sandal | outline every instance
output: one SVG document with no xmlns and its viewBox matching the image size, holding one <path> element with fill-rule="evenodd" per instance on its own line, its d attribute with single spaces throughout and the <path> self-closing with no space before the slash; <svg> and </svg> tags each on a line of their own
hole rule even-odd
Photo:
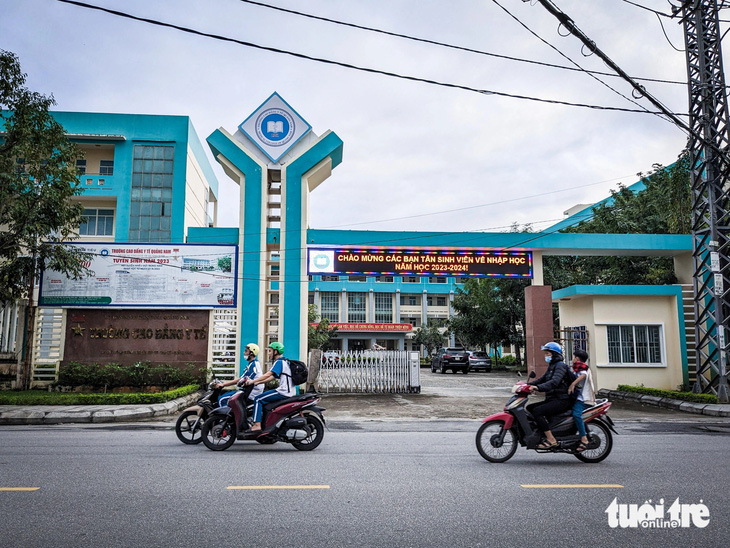
<svg viewBox="0 0 730 548">
<path fill-rule="evenodd" d="M 551 450 L 559 446 L 559 444 L 557 441 L 554 443 L 550 443 L 546 440 L 537 446 L 536 448 L 542 450 Z"/>
<path fill-rule="evenodd" d="M 580 453 L 582 452 L 588 448 L 588 444 L 584 442 L 581 441 L 577 447 L 576 446 L 575 451 L 576 453 Z"/>
</svg>

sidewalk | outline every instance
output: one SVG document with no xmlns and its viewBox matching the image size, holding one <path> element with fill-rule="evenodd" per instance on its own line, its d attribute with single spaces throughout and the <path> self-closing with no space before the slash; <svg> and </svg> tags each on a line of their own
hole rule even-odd
<svg viewBox="0 0 730 548">
<path fill-rule="evenodd" d="M 320 405 L 327 409 L 325 416 L 333 420 L 410 420 L 479 419 L 502 410 L 510 394 L 503 389 L 485 390 L 482 394 L 471 393 L 459 396 L 441 396 L 424 389 L 421 394 L 324 394 Z M 74 423 L 119 423 L 155 420 L 172 423 L 180 411 L 195 403 L 199 395 L 194 394 L 162 404 L 140 405 L 82 406 L 0 406 L 0 425 L 40 425 Z M 624 392 L 600 390 L 598 396 L 609 398 L 615 404 L 611 411 L 621 418 L 650 416 L 675 417 L 698 415 L 710 417 L 730 417 L 730 405 L 694 403 Z"/>
</svg>

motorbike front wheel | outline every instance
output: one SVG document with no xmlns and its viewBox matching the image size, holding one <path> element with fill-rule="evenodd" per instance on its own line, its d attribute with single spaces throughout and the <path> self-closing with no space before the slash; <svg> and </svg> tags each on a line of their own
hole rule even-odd
<svg viewBox="0 0 730 548">
<path fill-rule="evenodd" d="M 482 457 L 490 462 L 497 463 L 507 462 L 516 452 L 518 441 L 514 429 L 504 430 L 504 425 L 504 421 L 496 420 L 492 420 L 482 424 L 477 433 L 476 438 L 476 445 L 479 452 Z M 499 439 L 504 431 L 504 436 L 501 442 Z"/>
<path fill-rule="evenodd" d="M 199 444 L 202 440 L 202 428 L 205 418 L 206 417 L 199 417 L 197 411 L 189 410 L 182 413 L 179 417 L 176 423 L 175 429 L 177 437 L 182 443 L 189 444 Z"/>
<path fill-rule="evenodd" d="M 297 449 L 303 451 L 310 451 L 319 446 L 323 439 L 324 435 L 324 426 L 321 420 L 316 415 L 307 414 L 305 416 L 307 423 L 306 427 L 309 431 L 309 435 L 304 439 L 290 442 Z"/>
<path fill-rule="evenodd" d="M 213 415 L 207 419 L 203 425 L 202 432 L 202 439 L 205 446 L 211 450 L 216 451 L 222 451 L 228 449 L 236 440 L 236 431 L 234 419 L 230 416 L 220 415 Z"/>
<path fill-rule="evenodd" d="M 586 424 L 587 436 L 589 440 L 588 448 L 579 453 L 575 453 L 576 458 L 587 463 L 598 463 L 605 459 L 610 453 L 612 449 L 612 435 L 608 427 L 602 422 L 596 420 Z"/>
</svg>

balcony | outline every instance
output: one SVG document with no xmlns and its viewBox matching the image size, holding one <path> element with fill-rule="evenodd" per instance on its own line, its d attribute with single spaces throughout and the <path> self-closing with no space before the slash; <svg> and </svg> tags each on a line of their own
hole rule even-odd
<svg viewBox="0 0 730 548">
<path fill-rule="evenodd" d="M 81 186 L 85 193 L 95 194 L 113 190 L 114 179 L 115 175 L 105 175 L 89 173 L 85 173 L 78 176 Z"/>
</svg>

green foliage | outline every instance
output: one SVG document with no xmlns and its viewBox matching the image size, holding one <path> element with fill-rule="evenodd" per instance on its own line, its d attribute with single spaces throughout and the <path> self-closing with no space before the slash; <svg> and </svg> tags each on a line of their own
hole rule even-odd
<svg viewBox="0 0 730 548">
<path fill-rule="evenodd" d="M 500 365 L 505 366 L 513 366 L 517 365 L 517 360 L 515 356 L 509 354 L 499 357 L 496 362 Z"/>
<path fill-rule="evenodd" d="M 328 318 L 321 319 L 318 323 L 319 316 L 316 305 L 308 305 L 308 349 L 319 349 L 328 350 L 334 347 L 332 342 L 336 337 L 337 331 L 337 327 L 331 327 Z M 311 324 L 317 323 L 315 326 Z"/>
<path fill-rule="evenodd" d="M 448 331 L 448 329 L 443 333 L 444 322 L 433 319 L 431 322 L 424 326 L 415 329 L 413 343 L 416 345 L 422 345 L 426 347 L 427 353 L 430 356 L 434 351 L 445 344 Z"/>
<path fill-rule="evenodd" d="M 0 226 L 4 228 L 0 232 L 0 301 L 26 297 L 31 280 L 36 280 L 42 268 L 50 268 L 64 273 L 75 279 L 88 272 L 84 264 L 90 256 L 73 247 L 61 243 L 75 238 L 81 221 L 83 206 L 70 200 L 82 192 L 76 172 L 76 159 L 82 157 L 79 148 L 68 140 L 63 129 L 47 111 L 55 103 L 54 99 L 31 91 L 25 87 L 26 76 L 21 70 L 18 58 L 12 53 L 0 50 L 0 131 L 5 133 L 0 139 Z"/>
<path fill-rule="evenodd" d="M 139 362 L 133 365 L 107 364 L 86 364 L 75 362 L 71 362 L 60 366 L 57 386 L 87 386 L 110 389 L 121 387 L 161 386 L 165 387 L 195 384 L 199 386 L 205 382 L 206 371 L 193 364 L 189 364 L 179 367 L 166 364 L 153 364 L 149 362 Z"/>
<path fill-rule="evenodd" d="M 474 347 L 495 349 L 492 353 L 496 355 L 496 347 L 506 341 L 519 347 L 524 346 L 524 338 L 518 327 L 525 324 L 524 288 L 530 283 L 525 280 L 504 278 L 498 279 L 484 278 L 486 279 L 468 279 L 462 289 L 458 289 L 454 298 L 453 305 L 456 315 L 451 320 L 450 325 L 457 338 L 469 346 Z"/>
<path fill-rule="evenodd" d="M 133 393 L 127 394 L 105 393 L 96 393 L 92 394 L 51 392 L 38 390 L 16 391 L 8 391 L 0 392 L 0 405 L 117 405 L 162 403 L 192 394 L 199 390 L 200 386 L 196 383 L 173 390 L 155 393 Z"/>
<path fill-rule="evenodd" d="M 612 203 L 602 204 L 594 209 L 592 218 L 562 231 L 575 233 L 648 234 L 689 234 L 691 230 L 691 189 L 688 154 L 684 151 L 675 164 L 666 168 L 658 164 L 653 165 L 653 171 L 641 179 L 646 188 L 637 194 L 621 184 L 618 191 L 612 191 Z M 545 283 L 556 289 L 579 284 L 595 285 L 600 284 L 657 285 L 677 283 L 672 257 L 641 257 L 637 256 L 605 257 L 550 256 L 544 257 Z"/>
<path fill-rule="evenodd" d="M 697 394 L 690 392 L 682 392 L 670 390 L 657 389 L 640 386 L 618 385 L 617 390 L 623 392 L 628 392 L 673 399 L 691 402 L 711 404 L 718 403 L 717 396 L 710 394 Z"/>
<path fill-rule="evenodd" d="M 231 272 L 231 257 L 223 257 L 219 259 L 218 260 L 218 266 L 221 271 L 226 272 Z"/>
</svg>

